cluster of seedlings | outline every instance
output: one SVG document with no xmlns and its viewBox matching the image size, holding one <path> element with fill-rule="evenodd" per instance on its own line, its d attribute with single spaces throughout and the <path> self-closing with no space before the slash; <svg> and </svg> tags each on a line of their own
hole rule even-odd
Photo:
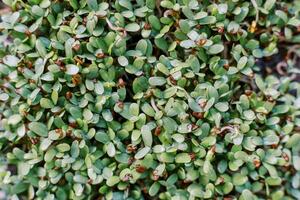
<svg viewBox="0 0 300 200">
<path fill-rule="evenodd" d="M 123 200 L 158 199 L 166 200 L 225 199 L 254 200 L 259 199 L 288 200 L 300 198 L 300 86 L 299 82 L 300 30 L 300 1 L 262 0 L 135 0 L 54 0 L 2 0 L 7 5 L 5 12 L 1 12 L 0 35 L 0 189 L 9 199 L 36 199 L 40 200 L 89 199 Z"/>
</svg>

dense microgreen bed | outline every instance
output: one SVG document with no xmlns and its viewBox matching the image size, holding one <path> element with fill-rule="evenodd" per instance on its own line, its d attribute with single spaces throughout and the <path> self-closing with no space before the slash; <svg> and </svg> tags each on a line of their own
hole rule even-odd
<svg viewBox="0 0 300 200">
<path fill-rule="evenodd" d="M 237 0 L 204 1 L 190 0 L 118 0 L 114 1 L 86 0 L 28 0 L 3 0 L 7 7 L 1 12 L 0 63 L 0 193 L 8 198 L 49 200 L 54 199 L 155 199 L 178 200 L 207 199 L 238 199 L 243 200 L 266 199 L 300 199 L 300 88 L 299 83 L 300 1 L 252 0 L 247 1 Z"/>
</svg>

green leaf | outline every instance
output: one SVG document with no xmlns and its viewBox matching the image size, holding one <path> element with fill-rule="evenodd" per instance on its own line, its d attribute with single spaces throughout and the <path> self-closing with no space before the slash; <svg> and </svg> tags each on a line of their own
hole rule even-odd
<svg viewBox="0 0 300 200">
<path fill-rule="evenodd" d="M 245 118 L 245 119 L 250 120 L 254 120 L 256 118 L 255 113 L 251 110 L 247 110 L 243 112 L 243 114 Z"/>
<path fill-rule="evenodd" d="M 132 5 L 130 1 L 128 0 L 119 0 L 119 4 L 125 8 L 129 10 L 132 10 Z"/>
<path fill-rule="evenodd" d="M 102 111 L 102 117 L 103 117 L 105 121 L 110 122 L 114 119 L 113 118 L 111 111 L 110 113 L 110 110 L 106 109 Z"/>
<path fill-rule="evenodd" d="M 83 118 L 87 121 L 88 121 L 92 120 L 93 116 L 93 113 L 88 109 L 84 109 L 83 112 Z"/>
<path fill-rule="evenodd" d="M 96 84 L 95 82 L 95 86 L 94 90 L 95 88 L 95 93 L 98 95 L 102 95 L 104 92 L 104 86 L 103 85 L 99 80 Z"/>
<path fill-rule="evenodd" d="M 52 101 L 54 105 L 57 103 L 58 97 L 58 92 L 55 90 L 53 90 L 51 96 Z"/>
<path fill-rule="evenodd" d="M 255 81 L 257 86 L 261 91 L 265 91 L 265 84 L 263 80 L 262 81 L 262 77 L 257 75 L 255 78 Z"/>
<path fill-rule="evenodd" d="M 41 57 L 45 58 L 44 57 L 46 56 L 47 52 L 47 51 L 42 41 L 40 40 L 42 39 L 37 39 L 36 42 L 36 48 Z"/>
<path fill-rule="evenodd" d="M 74 75 L 78 73 L 79 71 L 79 67 L 76 65 L 72 64 L 68 64 L 67 66 L 66 64 L 66 74 L 70 75 Z"/>
<path fill-rule="evenodd" d="M 151 104 L 145 103 L 144 103 L 141 108 L 144 113 L 149 116 L 154 117 L 155 116 L 155 112 L 154 109 L 149 105 Z"/>
<path fill-rule="evenodd" d="M 187 163 L 191 162 L 191 158 L 189 154 L 187 153 L 178 153 L 175 158 L 175 162 L 178 163 Z"/>
<path fill-rule="evenodd" d="M 41 98 L 40 103 L 41 107 L 44 108 L 49 109 L 54 107 L 53 102 L 49 99 L 45 98 Z"/>
<path fill-rule="evenodd" d="M 96 133 L 95 138 L 96 140 L 100 142 L 105 144 L 109 142 L 110 140 L 110 139 L 107 133 L 100 131 Z"/>
<path fill-rule="evenodd" d="M 244 184 L 248 181 L 248 177 L 239 173 L 236 173 L 233 175 L 232 182 L 235 186 L 240 186 Z"/>
<path fill-rule="evenodd" d="M 250 190 L 246 189 L 244 189 L 241 196 L 243 200 L 255 200 L 256 198 Z"/>
<path fill-rule="evenodd" d="M 149 80 L 149 84 L 153 86 L 160 86 L 165 84 L 166 83 L 166 79 L 163 77 L 150 77 Z"/>
<path fill-rule="evenodd" d="M 19 123 L 20 121 L 21 123 L 22 117 L 22 116 L 18 114 L 15 114 L 11 115 L 8 119 L 8 124 L 13 125 L 15 125 Z"/>
<path fill-rule="evenodd" d="M 21 182 L 20 182 L 16 183 L 16 184 L 12 186 L 11 191 L 15 194 L 19 194 L 27 190 L 28 190 L 29 184 L 27 183 Z"/>
<path fill-rule="evenodd" d="M 272 111 L 274 114 L 282 114 L 287 113 L 290 109 L 291 108 L 287 105 L 277 105 L 277 107 L 276 105 Z"/>
<path fill-rule="evenodd" d="M 71 58 L 73 57 L 73 53 L 72 46 L 75 41 L 73 38 L 69 38 L 65 43 L 65 54 L 67 58 Z"/>
<path fill-rule="evenodd" d="M 77 10 L 79 5 L 77 0 L 69 0 L 70 4 L 74 10 Z"/>
<path fill-rule="evenodd" d="M 6 55 L 8 56 L 4 56 L 3 59 L 3 63 L 7 65 L 12 67 L 16 67 L 20 61 L 21 60 L 17 57 L 13 55 Z"/>
<path fill-rule="evenodd" d="M 119 183 L 120 182 L 120 178 L 117 176 L 110 176 L 112 177 L 108 178 L 106 182 L 107 186 L 111 187 Z"/>
<path fill-rule="evenodd" d="M 141 149 L 135 154 L 134 158 L 138 160 L 138 159 L 142 159 L 146 154 L 148 154 L 151 149 L 151 148 L 147 146 Z"/>
<path fill-rule="evenodd" d="M 35 5 L 31 7 L 31 10 L 33 14 L 41 17 L 44 15 L 44 10 L 40 7 L 36 5 Z"/>
<path fill-rule="evenodd" d="M 133 86 L 133 92 L 136 93 L 142 92 L 148 89 L 149 84 L 148 83 L 148 79 L 146 77 L 142 76 L 137 78 L 133 81 L 133 83 L 132 88 Z"/>
<path fill-rule="evenodd" d="M 82 118 L 82 114 L 80 109 L 75 107 L 71 107 L 69 111 L 73 118 L 78 119 L 78 118 Z"/>
<path fill-rule="evenodd" d="M 206 137 L 202 140 L 201 145 L 205 146 L 203 147 L 208 147 L 214 145 L 216 142 L 216 137 L 212 136 L 207 136 L 209 137 Z"/>
<path fill-rule="evenodd" d="M 51 162 L 55 156 L 56 155 L 56 151 L 53 147 L 52 149 L 49 149 L 45 154 L 44 158 L 45 162 Z"/>
<path fill-rule="evenodd" d="M 148 125 L 144 125 L 141 129 L 143 142 L 144 142 L 145 146 L 151 147 L 152 145 L 153 140 L 152 138 L 152 134 L 150 129 Z"/>
<path fill-rule="evenodd" d="M 267 177 L 266 179 L 266 183 L 271 186 L 277 186 L 281 185 L 282 181 L 280 177 Z"/>
<path fill-rule="evenodd" d="M 191 40 L 184 40 L 180 42 L 180 46 L 186 49 L 192 48 L 196 46 L 195 42 Z"/>
<path fill-rule="evenodd" d="M 65 152 L 70 151 L 71 148 L 69 144 L 65 143 L 60 143 L 62 144 L 58 144 L 56 147 L 56 149 L 60 152 Z"/>
<path fill-rule="evenodd" d="M 97 0 L 87 0 L 88 7 L 93 10 L 96 11 L 98 10 L 98 4 Z"/>
<path fill-rule="evenodd" d="M 156 30 L 161 30 L 161 24 L 159 20 L 156 16 L 152 15 L 150 15 L 148 19 L 151 26 L 152 27 Z"/>
<path fill-rule="evenodd" d="M 226 14 L 228 9 L 228 4 L 227 3 L 223 3 L 218 5 L 218 10 L 219 14 Z"/>
<path fill-rule="evenodd" d="M 129 32 L 136 32 L 140 30 L 140 26 L 136 23 L 129 23 L 131 24 L 127 24 L 125 27 L 125 30 Z"/>
<path fill-rule="evenodd" d="M 118 57 L 118 63 L 122 66 L 127 66 L 129 64 L 128 60 L 125 56 L 122 56 Z"/>
<path fill-rule="evenodd" d="M 155 196 L 158 192 L 160 188 L 160 184 L 158 182 L 154 182 L 151 186 L 149 190 L 149 195 L 151 196 Z"/>
<path fill-rule="evenodd" d="M 246 66 L 248 59 L 246 56 L 244 56 L 240 58 L 237 64 L 237 68 L 240 70 L 242 69 Z"/>
<path fill-rule="evenodd" d="M 110 141 L 107 145 L 107 153 L 109 157 L 114 157 L 116 153 L 116 150 L 114 144 L 111 142 Z"/>
<path fill-rule="evenodd" d="M 288 140 L 286 144 L 286 147 L 289 148 L 293 147 L 294 146 L 300 142 L 300 134 L 293 134 Z"/>
<path fill-rule="evenodd" d="M 179 23 L 180 28 L 182 32 L 186 34 L 190 31 L 190 27 L 188 21 L 186 20 L 180 20 Z"/>
<path fill-rule="evenodd" d="M 214 16 L 207 16 L 205 17 L 200 19 L 199 22 L 200 25 L 212 24 L 216 23 L 216 17 Z"/>
<path fill-rule="evenodd" d="M 5 93 L 1 93 L 3 94 L 0 94 L 0 101 L 7 101 L 9 99 L 9 95 Z"/>
<path fill-rule="evenodd" d="M 225 112 L 229 109 L 229 105 L 228 102 L 219 102 L 214 105 L 216 109 L 217 109 L 221 112 Z"/>
<path fill-rule="evenodd" d="M 30 130 L 34 132 L 36 134 L 42 137 L 47 137 L 48 135 L 48 129 L 46 125 L 42 123 L 38 122 L 30 122 L 28 126 Z"/>
<path fill-rule="evenodd" d="M 214 55 L 214 54 L 218 54 L 222 52 L 224 50 L 224 46 L 221 44 L 213 44 L 215 45 L 210 46 L 208 50 L 208 53 Z"/>
<path fill-rule="evenodd" d="M 155 45 L 160 49 L 164 51 L 167 51 L 169 47 L 168 42 L 167 43 L 166 39 L 162 38 L 156 38 L 154 41 Z"/>
<path fill-rule="evenodd" d="M 275 13 L 278 17 L 282 19 L 285 23 L 288 21 L 288 18 L 286 13 L 280 10 L 276 10 Z"/>
<path fill-rule="evenodd" d="M 276 0 L 266 0 L 266 2 L 264 4 L 264 9 L 269 10 L 273 9 L 272 8 L 275 4 Z"/>
<path fill-rule="evenodd" d="M 300 25 L 300 19 L 298 19 L 294 17 L 292 18 L 290 18 L 287 24 L 290 25 L 297 27 L 299 27 Z"/>
<path fill-rule="evenodd" d="M 278 144 L 279 140 L 279 137 L 278 136 L 274 134 L 271 134 L 263 138 L 264 144 L 267 145 L 274 145 Z"/>
</svg>

